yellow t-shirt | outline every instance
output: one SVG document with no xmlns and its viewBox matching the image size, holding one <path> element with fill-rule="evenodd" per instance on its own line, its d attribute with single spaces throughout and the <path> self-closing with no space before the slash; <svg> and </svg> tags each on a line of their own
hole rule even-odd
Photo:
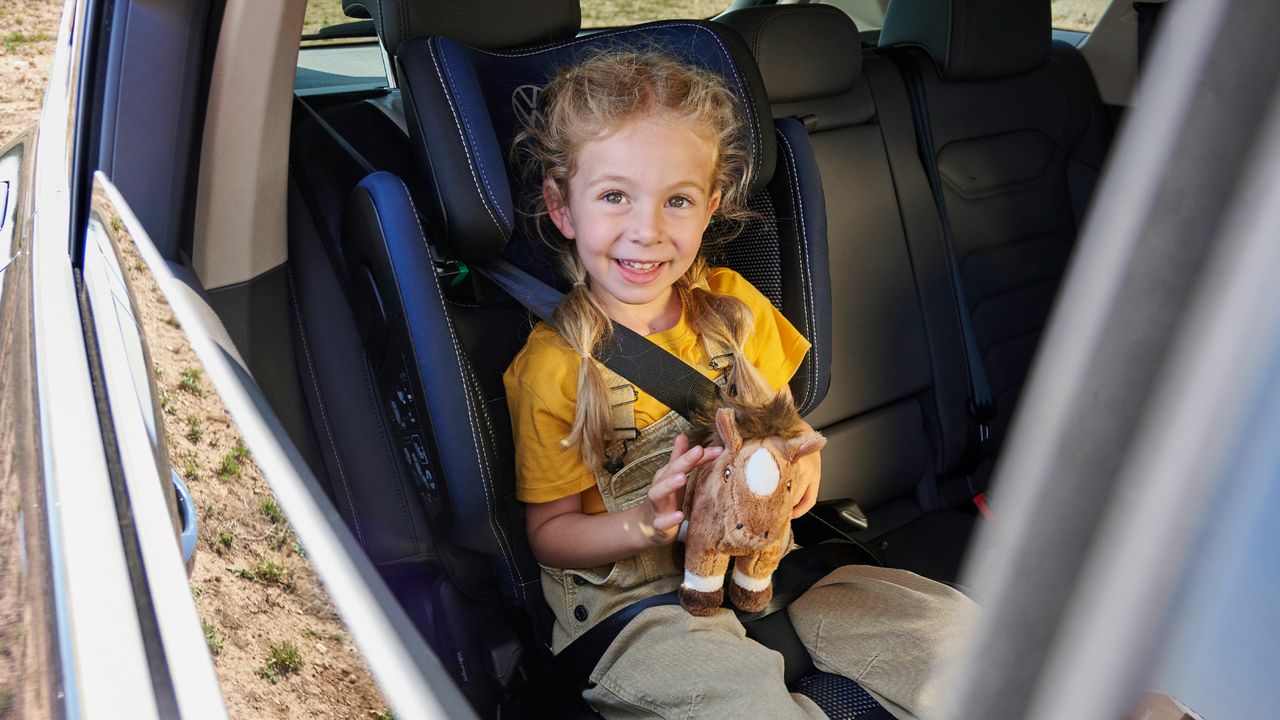
<svg viewBox="0 0 1280 720">
<path fill-rule="evenodd" d="M 593 513 L 605 511 L 591 470 L 586 466 L 576 448 L 562 448 L 560 441 L 569 434 L 574 415 L 580 359 L 556 331 L 540 322 L 503 376 L 513 429 L 518 499 L 531 503 L 548 502 L 583 492 L 583 512 Z M 738 273 L 726 268 L 714 268 L 707 273 L 708 287 L 714 292 L 735 296 L 745 302 L 753 314 L 754 326 L 743 353 L 775 389 L 787 384 L 811 345 L 761 293 Z M 701 341 L 682 315 L 674 328 L 646 336 L 651 341 L 663 347 L 711 378 L 716 377 Z M 637 431 L 668 414 L 669 408 L 637 387 L 638 398 L 634 406 Z"/>
</svg>

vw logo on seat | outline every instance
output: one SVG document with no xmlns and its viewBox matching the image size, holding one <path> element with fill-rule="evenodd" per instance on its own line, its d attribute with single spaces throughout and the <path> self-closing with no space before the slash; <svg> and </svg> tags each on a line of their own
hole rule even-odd
<svg viewBox="0 0 1280 720">
<path fill-rule="evenodd" d="M 514 90 L 512 96 L 512 104 L 515 114 L 522 124 L 528 128 L 537 114 L 537 100 L 541 90 L 541 86 L 531 85 L 521 85 Z"/>
</svg>

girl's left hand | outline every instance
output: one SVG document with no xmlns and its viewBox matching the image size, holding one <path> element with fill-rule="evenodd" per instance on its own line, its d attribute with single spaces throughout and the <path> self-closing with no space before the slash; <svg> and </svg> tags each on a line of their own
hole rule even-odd
<svg viewBox="0 0 1280 720">
<path fill-rule="evenodd" d="M 791 494 L 793 505 L 791 516 L 792 520 L 806 514 L 815 505 L 819 490 L 821 475 L 821 454 L 817 451 L 799 458 L 796 462 L 796 474 L 792 485 Z"/>
</svg>

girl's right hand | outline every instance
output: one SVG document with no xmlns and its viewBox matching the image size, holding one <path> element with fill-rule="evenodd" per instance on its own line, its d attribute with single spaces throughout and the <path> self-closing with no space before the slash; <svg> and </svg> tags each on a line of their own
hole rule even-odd
<svg viewBox="0 0 1280 720">
<path fill-rule="evenodd" d="M 689 447 L 689 440 L 683 433 L 676 437 L 669 462 L 657 471 L 648 494 L 647 517 L 643 527 L 649 540 L 655 545 L 665 545 L 674 541 L 685 518 L 680 506 L 680 491 L 687 485 L 687 474 L 695 468 L 716 459 L 724 449 L 718 446 L 703 447 L 699 446 Z"/>
</svg>

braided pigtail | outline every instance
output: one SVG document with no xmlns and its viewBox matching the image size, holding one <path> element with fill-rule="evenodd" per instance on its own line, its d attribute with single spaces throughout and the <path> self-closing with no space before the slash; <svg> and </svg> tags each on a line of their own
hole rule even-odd
<svg viewBox="0 0 1280 720">
<path fill-rule="evenodd" d="M 609 410 L 608 393 L 603 377 L 592 356 L 595 348 L 612 335 L 612 323 L 588 288 L 586 271 L 576 254 L 566 254 L 561 257 L 564 272 L 574 283 L 558 308 L 553 319 L 555 328 L 579 357 L 579 367 L 576 399 L 573 423 L 569 435 L 560 442 L 564 448 L 576 447 L 588 467 L 599 467 L 604 464 L 606 439 L 612 435 L 613 428 Z"/>
<path fill-rule="evenodd" d="M 764 401 L 773 394 L 767 382 L 745 357 L 744 349 L 754 327 L 754 320 L 747 305 L 737 297 L 713 292 L 707 288 L 705 280 L 707 265 L 700 256 L 681 281 L 681 293 L 687 319 L 695 332 L 715 345 L 729 349 L 733 356 L 733 363 L 726 384 L 732 394 L 745 402 Z"/>
</svg>

